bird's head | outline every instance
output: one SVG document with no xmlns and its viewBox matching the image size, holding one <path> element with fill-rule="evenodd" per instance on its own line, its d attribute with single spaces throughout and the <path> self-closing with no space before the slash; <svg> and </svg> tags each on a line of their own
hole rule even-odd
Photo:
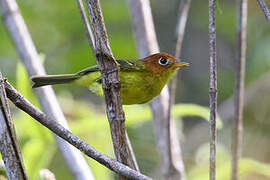
<svg viewBox="0 0 270 180">
<path fill-rule="evenodd" d="M 143 59 L 142 60 L 144 63 L 146 68 L 151 71 L 155 74 L 157 75 L 170 74 L 174 74 L 174 71 L 175 73 L 177 69 L 187 66 L 189 66 L 189 64 L 184 62 L 181 62 L 177 60 L 173 56 L 166 53 L 156 53 L 158 54 L 154 54 Z"/>
</svg>

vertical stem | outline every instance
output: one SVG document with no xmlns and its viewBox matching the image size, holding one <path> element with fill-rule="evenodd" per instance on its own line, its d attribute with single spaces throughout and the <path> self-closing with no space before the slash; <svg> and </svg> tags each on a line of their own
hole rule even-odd
<svg viewBox="0 0 270 180">
<path fill-rule="evenodd" d="M 87 6 L 92 27 L 95 41 L 95 52 L 97 63 L 101 72 L 102 76 L 102 83 L 106 104 L 107 116 L 110 124 L 111 132 L 115 155 L 118 161 L 138 171 L 139 171 L 138 165 L 133 156 L 133 152 L 129 145 L 129 141 L 127 139 L 125 127 L 125 118 L 124 113 L 122 108 L 122 104 L 120 94 L 120 83 L 118 73 L 119 68 L 116 63 L 113 56 L 109 43 L 102 13 L 100 6 L 99 0 L 87 0 Z M 121 180 L 125 178 L 120 176 Z"/>
<path fill-rule="evenodd" d="M 241 157 L 242 148 L 243 126 L 243 114 L 244 92 L 244 86 L 245 72 L 246 50 L 246 37 L 247 15 L 247 0 L 237 0 L 237 54 L 236 63 L 237 61 L 236 73 L 235 96 L 235 118 L 232 135 L 232 170 L 231 179 L 233 180 L 237 180 L 238 178 L 239 160 Z"/>
<path fill-rule="evenodd" d="M 216 28 L 215 24 L 216 8 L 216 0 L 209 0 L 209 41 L 210 71 L 210 80 L 209 87 L 210 107 L 210 180 L 215 180 L 216 178 L 216 124 L 217 104 L 217 76 L 216 65 L 217 67 L 216 58 Z"/>
<path fill-rule="evenodd" d="M 179 59 L 181 55 L 182 46 L 183 42 L 186 24 L 187 19 L 190 6 L 191 0 L 182 0 L 180 4 L 179 9 L 178 22 L 176 27 L 175 46 L 174 57 L 177 59 Z M 170 82 L 169 87 L 169 95 L 170 93 L 169 102 L 169 110 L 168 119 L 170 119 L 171 113 L 171 108 L 174 103 L 177 84 L 177 74 L 175 74 L 175 75 Z"/>
<path fill-rule="evenodd" d="M 177 23 L 176 29 L 175 44 L 175 50 L 174 55 L 176 59 L 179 59 L 181 55 L 181 53 L 183 42 L 185 32 L 186 22 L 187 20 L 190 7 L 191 0 L 181 0 L 181 2 L 179 6 L 178 22 Z"/>
<path fill-rule="evenodd" d="M 263 0 L 257 0 L 257 1 L 261 8 L 265 16 L 269 23 L 270 23 L 270 13 Z"/>
<path fill-rule="evenodd" d="M 175 98 L 178 76 L 177 77 L 178 72 L 176 72 L 176 73 L 169 83 L 169 98 L 168 117 L 166 122 L 169 124 L 167 125 L 169 129 L 168 134 L 169 139 L 168 140 L 169 144 L 168 145 L 171 149 L 172 156 L 174 157 L 178 157 L 178 164 L 180 165 L 178 169 L 181 179 L 184 180 L 186 179 L 185 174 L 184 162 L 183 162 L 181 149 L 176 131 L 174 120 L 171 116 L 171 111 L 172 107 L 175 102 Z M 191 0 L 181 0 L 179 7 L 178 17 L 178 21 L 176 27 L 175 41 L 175 45 L 174 58 L 179 59 L 181 55 L 182 46 L 183 42 L 186 24 L 187 19 L 190 6 Z M 170 141 L 174 141 L 177 142 L 176 144 L 172 142 Z M 172 153 L 176 151 L 178 153 Z M 173 161 L 172 158 L 171 156 L 171 161 Z"/>
<path fill-rule="evenodd" d="M 8 177 L 8 179 L 17 180 L 28 180 L 25 170 L 20 150 L 16 137 L 14 126 L 12 121 L 7 99 L 4 82 L 5 80 L 2 76 L 1 71 L 0 74 L 0 143 L 0 150 L 6 169 L 6 173 Z"/>
</svg>

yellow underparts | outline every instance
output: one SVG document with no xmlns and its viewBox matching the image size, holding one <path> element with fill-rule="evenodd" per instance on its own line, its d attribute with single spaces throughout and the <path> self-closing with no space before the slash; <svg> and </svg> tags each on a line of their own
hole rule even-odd
<svg viewBox="0 0 270 180">
<path fill-rule="evenodd" d="M 153 74 L 149 72 L 141 71 L 129 72 L 131 71 L 119 71 L 119 75 L 121 83 L 121 87 L 120 91 L 122 100 L 122 104 L 128 105 L 131 104 L 140 104 L 145 103 L 149 101 L 156 96 L 160 94 L 161 91 L 168 81 L 171 78 L 175 71 L 173 72 L 169 72 L 165 74 L 157 76 L 153 76 Z M 90 91 L 98 95 L 103 97 L 103 91 L 100 79 L 101 74 L 97 71 L 98 72 L 92 72 L 79 78 L 79 79 L 74 81 L 74 83 L 88 87 Z"/>
</svg>

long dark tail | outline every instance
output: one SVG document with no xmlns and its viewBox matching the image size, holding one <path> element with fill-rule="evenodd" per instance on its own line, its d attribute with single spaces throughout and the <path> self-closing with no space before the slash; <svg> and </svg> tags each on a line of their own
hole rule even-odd
<svg viewBox="0 0 270 180">
<path fill-rule="evenodd" d="M 64 75 L 53 75 L 39 76 L 35 76 L 31 77 L 31 79 L 33 83 L 32 88 L 35 88 L 48 85 L 58 84 L 62 84 L 71 82 L 79 78 L 80 76 L 77 74 L 68 74 Z"/>
</svg>

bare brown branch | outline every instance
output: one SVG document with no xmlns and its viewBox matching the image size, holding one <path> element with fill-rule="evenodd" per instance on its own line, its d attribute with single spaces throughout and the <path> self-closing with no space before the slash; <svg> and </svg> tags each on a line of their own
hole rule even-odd
<svg viewBox="0 0 270 180">
<path fill-rule="evenodd" d="M 132 179 L 143 180 L 149 180 L 152 179 L 147 176 L 143 175 L 136 171 L 101 153 L 91 146 L 86 143 L 77 136 L 73 134 L 67 129 L 58 123 L 49 116 L 48 116 L 42 112 L 33 105 L 26 99 L 13 87 L 7 82 L 5 82 L 5 86 L 8 98 L 20 109 L 28 114 L 40 123 L 46 127 L 60 137 L 84 153 L 88 156 L 94 159 L 108 168 L 115 172 L 120 174 L 125 177 Z"/>
<path fill-rule="evenodd" d="M 2 15 L 3 24 L 5 25 L 12 39 L 14 45 L 27 71 L 29 76 L 46 74 L 44 68 L 43 68 L 33 41 L 15 0 L 0 0 L 0 8 Z M 91 171 L 87 163 L 80 152 L 75 148 L 56 136 L 55 138 L 58 146 L 61 151 L 67 165 L 73 176 L 77 179 L 94 179 Z M 57 101 L 56 97 L 52 88 L 50 87 L 40 88 L 34 90 L 44 111 L 55 120 L 62 125 L 67 128 L 69 127 L 63 113 Z"/>
<path fill-rule="evenodd" d="M 242 148 L 243 126 L 243 115 L 244 93 L 244 86 L 245 72 L 246 50 L 246 38 L 247 16 L 247 0 L 237 0 L 237 16 L 238 14 L 237 23 L 237 50 L 236 54 L 237 54 L 236 61 L 237 63 L 236 72 L 235 99 L 235 110 L 234 114 L 235 118 L 232 135 L 232 170 L 231 179 L 233 180 L 237 180 L 238 178 L 239 173 L 238 169 L 239 165 L 239 160 L 241 157 Z"/>
<path fill-rule="evenodd" d="M 215 180 L 216 178 L 216 124 L 217 104 L 217 76 L 216 65 L 217 67 L 216 58 L 216 27 L 215 23 L 216 19 L 215 20 L 216 12 L 216 1 L 214 0 L 209 0 L 209 52 L 210 60 L 209 58 L 210 64 L 210 80 L 209 87 L 210 107 L 210 180 Z"/>
<path fill-rule="evenodd" d="M 270 23 L 270 13 L 266 5 L 263 0 L 257 0 L 257 1 L 261 8 L 268 22 Z"/>
<path fill-rule="evenodd" d="M 134 156 L 133 157 L 133 152 L 128 142 L 126 134 L 125 125 L 125 118 L 124 113 L 122 108 L 122 104 L 120 94 L 120 83 L 118 73 L 119 68 L 113 56 L 109 43 L 102 13 L 99 2 L 99 0 L 87 0 L 87 6 L 92 27 L 95 41 L 95 52 L 97 63 L 101 72 L 102 76 L 102 85 L 104 93 L 106 104 L 107 115 L 110 125 L 114 149 L 115 154 L 118 161 L 129 166 L 135 170 L 139 171 L 139 169 Z"/>
<path fill-rule="evenodd" d="M 6 172 L 8 179 L 21 180 L 28 180 L 25 170 L 20 150 L 16 137 L 14 126 L 12 121 L 7 99 L 4 82 L 5 81 L 0 71 L 0 143 L 0 150 L 2 157 L 4 161 Z"/>
</svg>

